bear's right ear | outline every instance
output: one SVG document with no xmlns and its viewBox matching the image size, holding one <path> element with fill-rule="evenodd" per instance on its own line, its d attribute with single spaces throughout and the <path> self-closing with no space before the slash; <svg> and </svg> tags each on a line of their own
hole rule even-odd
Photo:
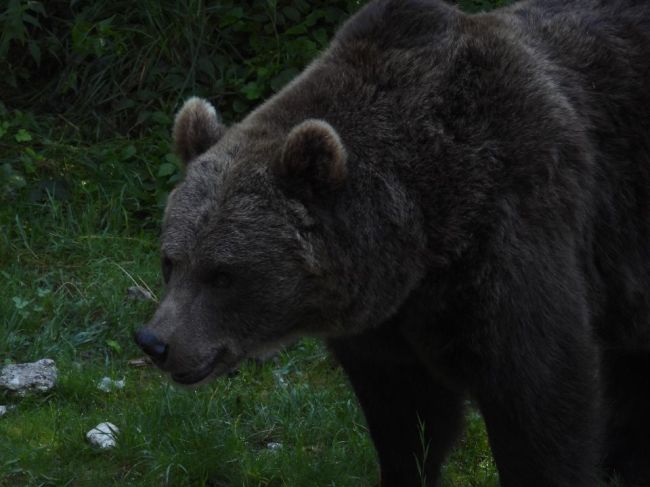
<svg viewBox="0 0 650 487">
<path fill-rule="evenodd" d="M 222 123 L 216 109 L 206 100 L 196 97 L 191 97 L 184 104 L 175 117 L 173 129 L 173 138 L 175 149 L 184 163 L 188 164 L 195 158 L 205 152 L 221 138 L 226 129 Z"/>
</svg>

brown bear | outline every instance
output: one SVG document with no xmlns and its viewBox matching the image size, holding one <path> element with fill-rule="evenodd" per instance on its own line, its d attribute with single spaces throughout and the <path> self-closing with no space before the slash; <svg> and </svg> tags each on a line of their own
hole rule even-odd
<svg viewBox="0 0 650 487">
<path fill-rule="evenodd" d="M 136 334 L 137 343 L 179 384 L 197 384 L 228 372 L 243 359 L 268 353 L 302 336 L 322 337 L 345 370 L 361 404 L 378 454 L 383 486 L 437 485 L 445 456 L 460 431 L 466 398 L 473 398 L 484 417 L 502 485 L 514 487 L 548 486 L 595 487 L 601 478 L 618 475 L 626 485 L 650 485 L 650 201 L 650 2 L 635 0 L 529 0 L 491 13 L 468 15 L 439 0 L 375 0 L 344 24 L 330 45 L 298 78 L 240 122 L 227 129 L 210 103 L 192 97 L 175 119 L 174 141 L 187 167 L 185 178 L 170 195 L 164 217 L 161 248 L 166 294 L 151 322 Z M 423 443 L 429 447 L 422 477 L 417 470 Z"/>
</svg>

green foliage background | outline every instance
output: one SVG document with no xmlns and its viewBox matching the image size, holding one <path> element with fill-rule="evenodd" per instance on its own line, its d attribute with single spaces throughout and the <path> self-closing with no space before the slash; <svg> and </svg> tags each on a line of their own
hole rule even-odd
<svg viewBox="0 0 650 487">
<path fill-rule="evenodd" d="M 288 1 L 264 0 L 204 2 L 200 0 L 85 1 L 51 0 L 47 2 L 11 0 L 0 18 L 0 68 L 5 74 L 0 81 L 0 87 L 10 107 L 42 112 L 64 113 L 76 121 L 89 118 L 103 130 L 128 134 L 139 133 L 161 113 L 167 113 L 190 93 L 205 96 L 216 102 L 226 119 L 230 120 L 246 112 L 261 99 L 278 90 L 324 48 L 337 25 L 361 4 L 361 0 L 296 0 Z"/>
</svg>

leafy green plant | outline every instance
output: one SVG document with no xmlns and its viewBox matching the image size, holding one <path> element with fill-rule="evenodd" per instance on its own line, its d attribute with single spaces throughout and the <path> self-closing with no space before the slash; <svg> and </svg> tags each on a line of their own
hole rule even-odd
<svg viewBox="0 0 650 487">
<path fill-rule="evenodd" d="M 36 65 L 40 64 L 41 53 L 41 49 L 37 41 L 32 35 L 33 31 L 41 28 L 39 17 L 42 17 L 46 15 L 45 9 L 42 3 L 38 1 L 9 0 L 6 9 L 0 13 L 0 59 L 7 57 L 11 43 L 16 43 L 21 49 L 27 47 L 33 61 Z M 16 85 L 16 78 L 10 76 L 7 81 L 11 84 Z"/>
</svg>

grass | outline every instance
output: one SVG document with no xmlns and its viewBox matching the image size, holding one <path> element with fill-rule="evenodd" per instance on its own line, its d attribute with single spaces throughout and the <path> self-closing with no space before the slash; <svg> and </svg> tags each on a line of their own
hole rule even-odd
<svg viewBox="0 0 650 487">
<path fill-rule="evenodd" d="M 375 485 L 379 477 L 375 455 L 358 405 L 342 374 L 317 341 L 305 340 L 266 364 L 245 363 L 238 374 L 197 390 L 181 390 L 166 383 L 152 367 L 131 367 L 128 360 L 142 356 L 131 341 L 132 331 L 151 316 L 155 303 L 126 300 L 126 290 L 135 280 L 149 286 L 159 297 L 163 291 L 158 267 L 157 224 L 161 210 L 155 203 L 164 197 L 170 176 L 166 170 L 161 184 L 158 168 L 169 160 L 167 142 L 161 137 L 138 141 L 119 139 L 92 146 L 71 139 L 59 140 L 50 132 L 29 127 L 31 140 L 0 145 L 0 160 L 24 172 L 25 185 L 5 194 L 0 209 L 0 270 L 3 286 L 0 302 L 0 364 L 30 361 L 45 357 L 55 359 L 60 373 L 59 385 L 49 394 L 22 399 L 0 394 L 0 403 L 17 405 L 0 420 L 0 485 L 65 485 L 356 486 Z M 469 414 L 467 432 L 444 469 L 444 487 L 497 486 L 498 482 L 481 418 L 473 411 Z M 84 433 L 105 420 L 121 428 L 117 448 L 100 452 L 86 442 Z M 106 393 L 96 388 L 103 376 L 127 380 L 125 389 Z M 52 195 L 47 188 L 65 188 Z M 42 188 L 46 178 L 56 184 Z M 34 171 L 24 162 L 26 153 Z"/>
</svg>

